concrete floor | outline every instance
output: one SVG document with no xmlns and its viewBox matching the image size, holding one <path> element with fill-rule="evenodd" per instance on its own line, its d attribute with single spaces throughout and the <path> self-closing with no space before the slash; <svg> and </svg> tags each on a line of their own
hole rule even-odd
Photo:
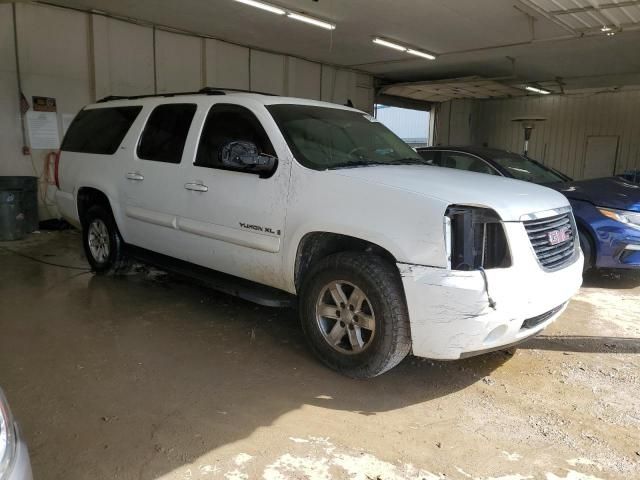
<svg viewBox="0 0 640 480">
<path fill-rule="evenodd" d="M 120 278 L 96 277 L 85 271 L 45 265 L 8 251 L 5 247 L 50 262 L 86 268 L 77 231 L 33 234 L 25 241 L 1 244 L 0 255 L 0 379 L 29 444 L 36 479 L 306 479 L 538 479 L 640 478 L 640 276 L 592 275 L 559 321 L 511 355 L 501 352 L 457 362 L 439 363 L 410 357 L 394 370 L 371 381 L 352 381 L 323 368 L 307 351 L 294 312 L 263 308 L 161 275 L 144 272 Z"/>
</svg>

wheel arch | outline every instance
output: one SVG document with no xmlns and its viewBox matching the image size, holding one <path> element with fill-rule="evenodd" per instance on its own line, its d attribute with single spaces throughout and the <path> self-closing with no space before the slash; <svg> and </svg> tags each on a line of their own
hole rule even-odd
<svg viewBox="0 0 640 480">
<path fill-rule="evenodd" d="M 77 205 L 78 216 L 81 224 L 84 226 L 85 219 L 87 211 L 94 205 L 100 205 L 108 209 L 115 218 L 115 214 L 112 203 L 106 193 L 96 187 L 84 186 L 78 189 L 76 201 Z"/>
<path fill-rule="evenodd" d="M 591 267 L 595 267 L 597 265 L 597 261 L 599 253 L 595 233 L 588 223 L 580 219 L 576 218 L 576 223 L 579 233 L 583 233 L 587 239 L 590 244 L 591 250 L 591 258 L 589 259 L 585 258 L 585 262 L 589 261 L 591 263 Z"/>
<path fill-rule="evenodd" d="M 395 256 L 385 248 L 373 242 L 349 235 L 323 231 L 314 231 L 305 234 L 299 241 L 296 251 L 294 266 L 294 283 L 296 291 L 299 292 L 305 276 L 313 265 L 324 258 L 339 252 L 352 251 L 368 252 L 381 257 L 393 264 L 397 263 Z"/>
</svg>

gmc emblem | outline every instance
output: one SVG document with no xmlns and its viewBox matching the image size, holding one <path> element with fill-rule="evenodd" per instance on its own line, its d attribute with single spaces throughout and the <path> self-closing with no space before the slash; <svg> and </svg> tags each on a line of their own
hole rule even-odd
<svg viewBox="0 0 640 480">
<path fill-rule="evenodd" d="M 570 239 L 570 230 L 567 226 L 565 228 L 557 230 L 552 231 L 547 233 L 548 241 L 551 246 L 556 245 L 566 241 Z"/>
</svg>

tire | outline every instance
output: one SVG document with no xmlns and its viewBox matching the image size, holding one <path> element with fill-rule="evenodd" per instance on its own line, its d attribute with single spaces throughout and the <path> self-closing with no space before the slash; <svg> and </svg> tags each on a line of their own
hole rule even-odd
<svg viewBox="0 0 640 480">
<path fill-rule="evenodd" d="M 124 243 L 120 235 L 111 211 L 100 205 L 95 205 L 89 208 L 83 220 L 83 245 L 86 257 L 92 269 L 96 274 L 103 275 L 124 273 L 130 265 L 124 253 Z"/>
<path fill-rule="evenodd" d="M 380 257 L 361 252 L 345 252 L 332 255 L 322 260 L 305 276 L 300 297 L 300 313 L 302 328 L 313 352 L 328 367 L 352 378 L 370 378 L 382 374 L 402 361 L 410 351 L 411 345 L 409 318 L 400 276 L 396 267 Z M 335 301 L 336 296 L 344 300 L 343 307 Z"/>
<path fill-rule="evenodd" d="M 588 234 L 581 229 L 578 230 L 579 236 L 580 246 L 583 252 L 584 259 L 583 274 L 594 268 L 594 250 L 592 242 Z"/>
</svg>

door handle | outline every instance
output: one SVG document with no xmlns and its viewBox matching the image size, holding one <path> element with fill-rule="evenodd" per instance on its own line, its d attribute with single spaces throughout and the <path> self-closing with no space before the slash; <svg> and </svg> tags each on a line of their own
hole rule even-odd
<svg viewBox="0 0 640 480">
<path fill-rule="evenodd" d="M 200 183 L 191 182 L 185 184 L 184 187 L 186 189 L 199 192 L 207 192 L 209 187 L 205 185 Z"/>
<path fill-rule="evenodd" d="M 129 172 L 126 174 L 126 178 L 130 180 L 139 181 L 140 181 L 144 180 L 144 176 L 138 172 Z"/>
</svg>

